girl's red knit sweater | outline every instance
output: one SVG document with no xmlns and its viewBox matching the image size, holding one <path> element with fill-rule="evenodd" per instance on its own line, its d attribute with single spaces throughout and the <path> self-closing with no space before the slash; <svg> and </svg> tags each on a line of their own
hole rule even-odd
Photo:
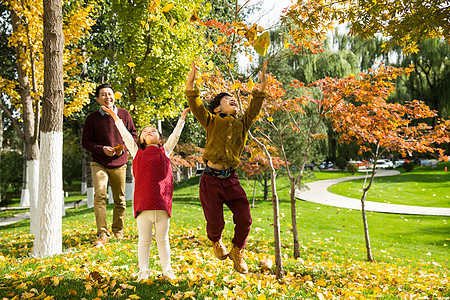
<svg viewBox="0 0 450 300">
<path fill-rule="evenodd" d="M 165 153 L 164 147 L 148 146 L 145 150 L 139 149 L 137 152 L 133 162 L 133 171 L 135 179 L 134 198 L 134 216 L 137 217 L 138 213 L 145 210 L 166 210 L 170 218 L 171 215 L 173 188 L 173 177 L 170 160 Z"/>
</svg>

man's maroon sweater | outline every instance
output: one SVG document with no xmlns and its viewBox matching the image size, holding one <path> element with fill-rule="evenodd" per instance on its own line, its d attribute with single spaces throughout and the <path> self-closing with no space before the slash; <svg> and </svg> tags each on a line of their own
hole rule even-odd
<svg viewBox="0 0 450 300">
<path fill-rule="evenodd" d="M 112 117 L 108 114 L 102 115 L 99 110 L 97 110 L 87 116 L 83 130 L 82 139 L 82 146 L 91 153 L 92 160 L 107 168 L 117 168 L 127 163 L 128 159 L 126 146 L 116 126 Z M 124 109 L 118 108 L 117 115 L 123 122 L 125 126 L 135 139 L 137 138 L 137 132 L 131 117 L 128 111 Z M 125 148 L 123 154 L 119 156 L 115 155 L 111 157 L 106 155 L 103 150 L 104 145 L 114 147 L 118 144 L 122 144 Z"/>
</svg>

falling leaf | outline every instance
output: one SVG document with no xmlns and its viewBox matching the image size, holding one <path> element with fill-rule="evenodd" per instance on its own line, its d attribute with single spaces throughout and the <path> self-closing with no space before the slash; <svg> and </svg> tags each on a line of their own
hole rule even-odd
<svg viewBox="0 0 450 300">
<path fill-rule="evenodd" d="M 123 93 L 117 92 L 115 92 L 114 97 L 115 100 L 117 100 L 121 98 L 122 94 Z"/>
<path fill-rule="evenodd" d="M 197 10 L 194 10 L 193 13 L 190 18 L 190 21 L 194 22 L 198 20 L 199 19 L 197 15 Z"/>
<path fill-rule="evenodd" d="M 173 8 L 174 4 L 175 3 L 172 3 L 168 4 L 164 7 L 162 9 L 163 12 L 167 12 L 171 10 Z"/>
<path fill-rule="evenodd" d="M 126 65 L 130 68 L 132 68 L 136 66 L 135 63 L 131 62 Z"/>
<path fill-rule="evenodd" d="M 235 90 L 241 87 L 242 86 L 240 82 L 237 82 L 230 87 L 232 88 L 230 89 Z"/>
<path fill-rule="evenodd" d="M 219 36 L 217 41 L 217 45 L 220 45 L 224 43 L 227 39 L 227 37 L 225 36 Z"/>
<path fill-rule="evenodd" d="M 140 83 L 144 82 L 144 79 L 142 77 L 138 76 L 137 75 L 136 80 L 139 84 Z"/>
<path fill-rule="evenodd" d="M 269 122 L 273 122 L 274 120 L 272 117 L 268 117 L 267 119 Z"/>
<path fill-rule="evenodd" d="M 210 49 L 212 49 L 214 46 L 214 44 L 210 39 L 207 45 L 207 48 Z"/>
<path fill-rule="evenodd" d="M 268 31 L 266 31 L 255 40 L 254 47 L 255 51 L 259 54 L 263 56 L 266 56 L 268 48 L 270 44 L 270 35 Z"/>
<path fill-rule="evenodd" d="M 209 61 L 208 62 L 207 66 L 209 70 L 212 70 L 214 68 L 214 64 L 211 60 Z"/>
<path fill-rule="evenodd" d="M 255 84 L 251 78 L 250 78 L 247 84 L 248 89 L 251 90 L 252 90 L 255 85 Z"/>
</svg>

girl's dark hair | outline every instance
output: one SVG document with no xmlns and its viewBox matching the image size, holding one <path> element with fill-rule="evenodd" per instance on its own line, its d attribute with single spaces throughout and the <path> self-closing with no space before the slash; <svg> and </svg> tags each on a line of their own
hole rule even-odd
<svg viewBox="0 0 450 300">
<path fill-rule="evenodd" d="M 99 93 L 101 89 L 106 88 L 110 88 L 113 92 L 114 94 L 114 90 L 110 84 L 104 83 L 106 84 L 102 84 L 98 86 L 97 87 L 95 93 L 95 97 L 97 98 L 99 97 Z"/>
<path fill-rule="evenodd" d="M 136 142 L 139 149 L 144 150 L 147 148 L 148 144 L 144 143 L 146 142 L 144 141 L 141 142 L 141 135 L 144 129 L 149 127 L 156 128 L 152 126 L 147 126 L 143 128 L 142 129 L 139 134 Z M 157 130 L 158 133 L 160 138 L 160 142 L 158 144 L 159 147 L 163 146 L 163 138 L 161 133 Z"/>
<path fill-rule="evenodd" d="M 220 106 L 220 102 L 223 97 L 227 96 L 232 97 L 229 93 L 223 92 L 215 96 L 210 102 L 208 106 L 208 110 L 212 113 L 215 114 L 214 109 L 219 106 Z"/>
</svg>

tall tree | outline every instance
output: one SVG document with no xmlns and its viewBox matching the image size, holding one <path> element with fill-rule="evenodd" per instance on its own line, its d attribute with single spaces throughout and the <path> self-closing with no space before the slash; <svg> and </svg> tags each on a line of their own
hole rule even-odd
<svg viewBox="0 0 450 300">
<path fill-rule="evenodd" d="M 409 76 L 402 76 L 398 78 L 398 87 L 395 97 L 402 101 L 410 101 L 414 99 L 419 99 L 425 102 L 431 108 L 437 111 L 438 115 L 433 121 L 436 125 L 437 117 L 446 118 L 450 117 L 450 45 L 447 41 L 436 38 L 434 39 L 424 39 L 418 43 L 419 52 L 403 55 L 398 49 L 397 52 L 399 63 L 394 65 L 404 68 L 414 64 L 414 69 Z"/>
<path fill-rule="evenodd" d="M 1 98 L 0 107 L 13 125 L 17 133 L 25 144 L 26 171 L 27 177 L 24 186 L 29 188 L 30 219 L 30 232 L 34 234 L 36 225 L 39 170 L 39 159 L 38 138 L 40 119 L 40 105 L 42 97 L 44 73 L 42 40 L 43 34 L 43 6 L 41 1 L 30 3 L 23 1 L 11 0 L 4 2 L 9 10 L 12 27 L 12 33 L 8 40 L 10 46 L 14 48 L 15 73 L 14 78 L 0 77 Z M 93 6 L 81 0 L 68 3 L 64 17 L 63 29 L 66 36 L 65 43 L 66 47 L 63 53 L 65 62 L 64 73 L 68 92 L 64 112 L 67 116 L 79 110 L 89 100 L 88 95 L 94 86 L 90 83 L 79 79 L 80 68 L 87 59 L 76 47 L 81 37 L 86 34 L 93 22 L 91 16 Z"/>
<path fill-rule="evenodd" d="M 388 49 L 396 45 L 400 45 L 405 53 L 418 52 L 417 43 L 425 38 L 443 37 L 450 42 L 450 25 L 449 18 L 450 4 L 444 1 L 436 0 L 423 1 L 397 0 L 345 0 L 341 1 L 329 0 L 308 0 L 298 2 L 290 7 L 283 19 L 285 23 L 290 26 L 290 33 L 299 44 L 306 43 L 312 39 L 320 42 L 324 40 L 328 31 L 334 27 L 336 23 L 348 23 L 351 35 L 358 36 L 364 39 L 374 36 L 378 33 L 383 35 L 386 39 L 383 44 L 383 48 Z"/>
<path fill-rule="evenodd" d="M 38 209 L 40 217 L 38 223 L 38 230 L 35 234 L 34 247 L 34 255 L 38 257 L 51 256 L 62 252 L 62 197 L 62 150 L 63 136 L 62 132 L 64 99 L 63 66 L 64 38 L 63 29 L 62 0 L 43 0 L 43 7 L 44 37 L 43 41 L 44 57 L 44 87 L 43 102 L 42 125 L 40 134 L 41 144 L 41 156 L 39 190 Z"/>
<path fill-rule="evenodd" d="M 363 191 L 361 199 L 362 215 L 366 245 L 367 259 L 373 261 L 369 235 L 369 230 L 365 208 L 365 199 L 374 179 L 376 162 L 385 153 L 391 151 L 398 151 L 402 156 L 411 155 L 413 151 L 424 153 L 429 153 L 442 156 L 445 152 L 436 145 L 450 142 L 450 120 L 439 119 L 436 126 L 430 126 L 424 121 L 435 116 L 436 112 L 432 110 L 422 102 L 415 100 L 403 104 L 387 102 L 388 96 L 394 92 L 395 88 L 392 80 L 404 73 L 409 74 L 413 69 L 399 69 L 382 65 L 378 70 L 372 70 L 367 74 L 360 74 L 360 79 L 353 75 L 343 79 L 336 79 L 326 78 L 313 84 L 323 88 L 323 98 L 338 103 L 330 115 L 335 130 L 340 133 L 340 142 L 357 141 L 361 153 L 368 153 L 373 163 L 372 172 L 368 182 L 364 182 Z"/>
</svg>

